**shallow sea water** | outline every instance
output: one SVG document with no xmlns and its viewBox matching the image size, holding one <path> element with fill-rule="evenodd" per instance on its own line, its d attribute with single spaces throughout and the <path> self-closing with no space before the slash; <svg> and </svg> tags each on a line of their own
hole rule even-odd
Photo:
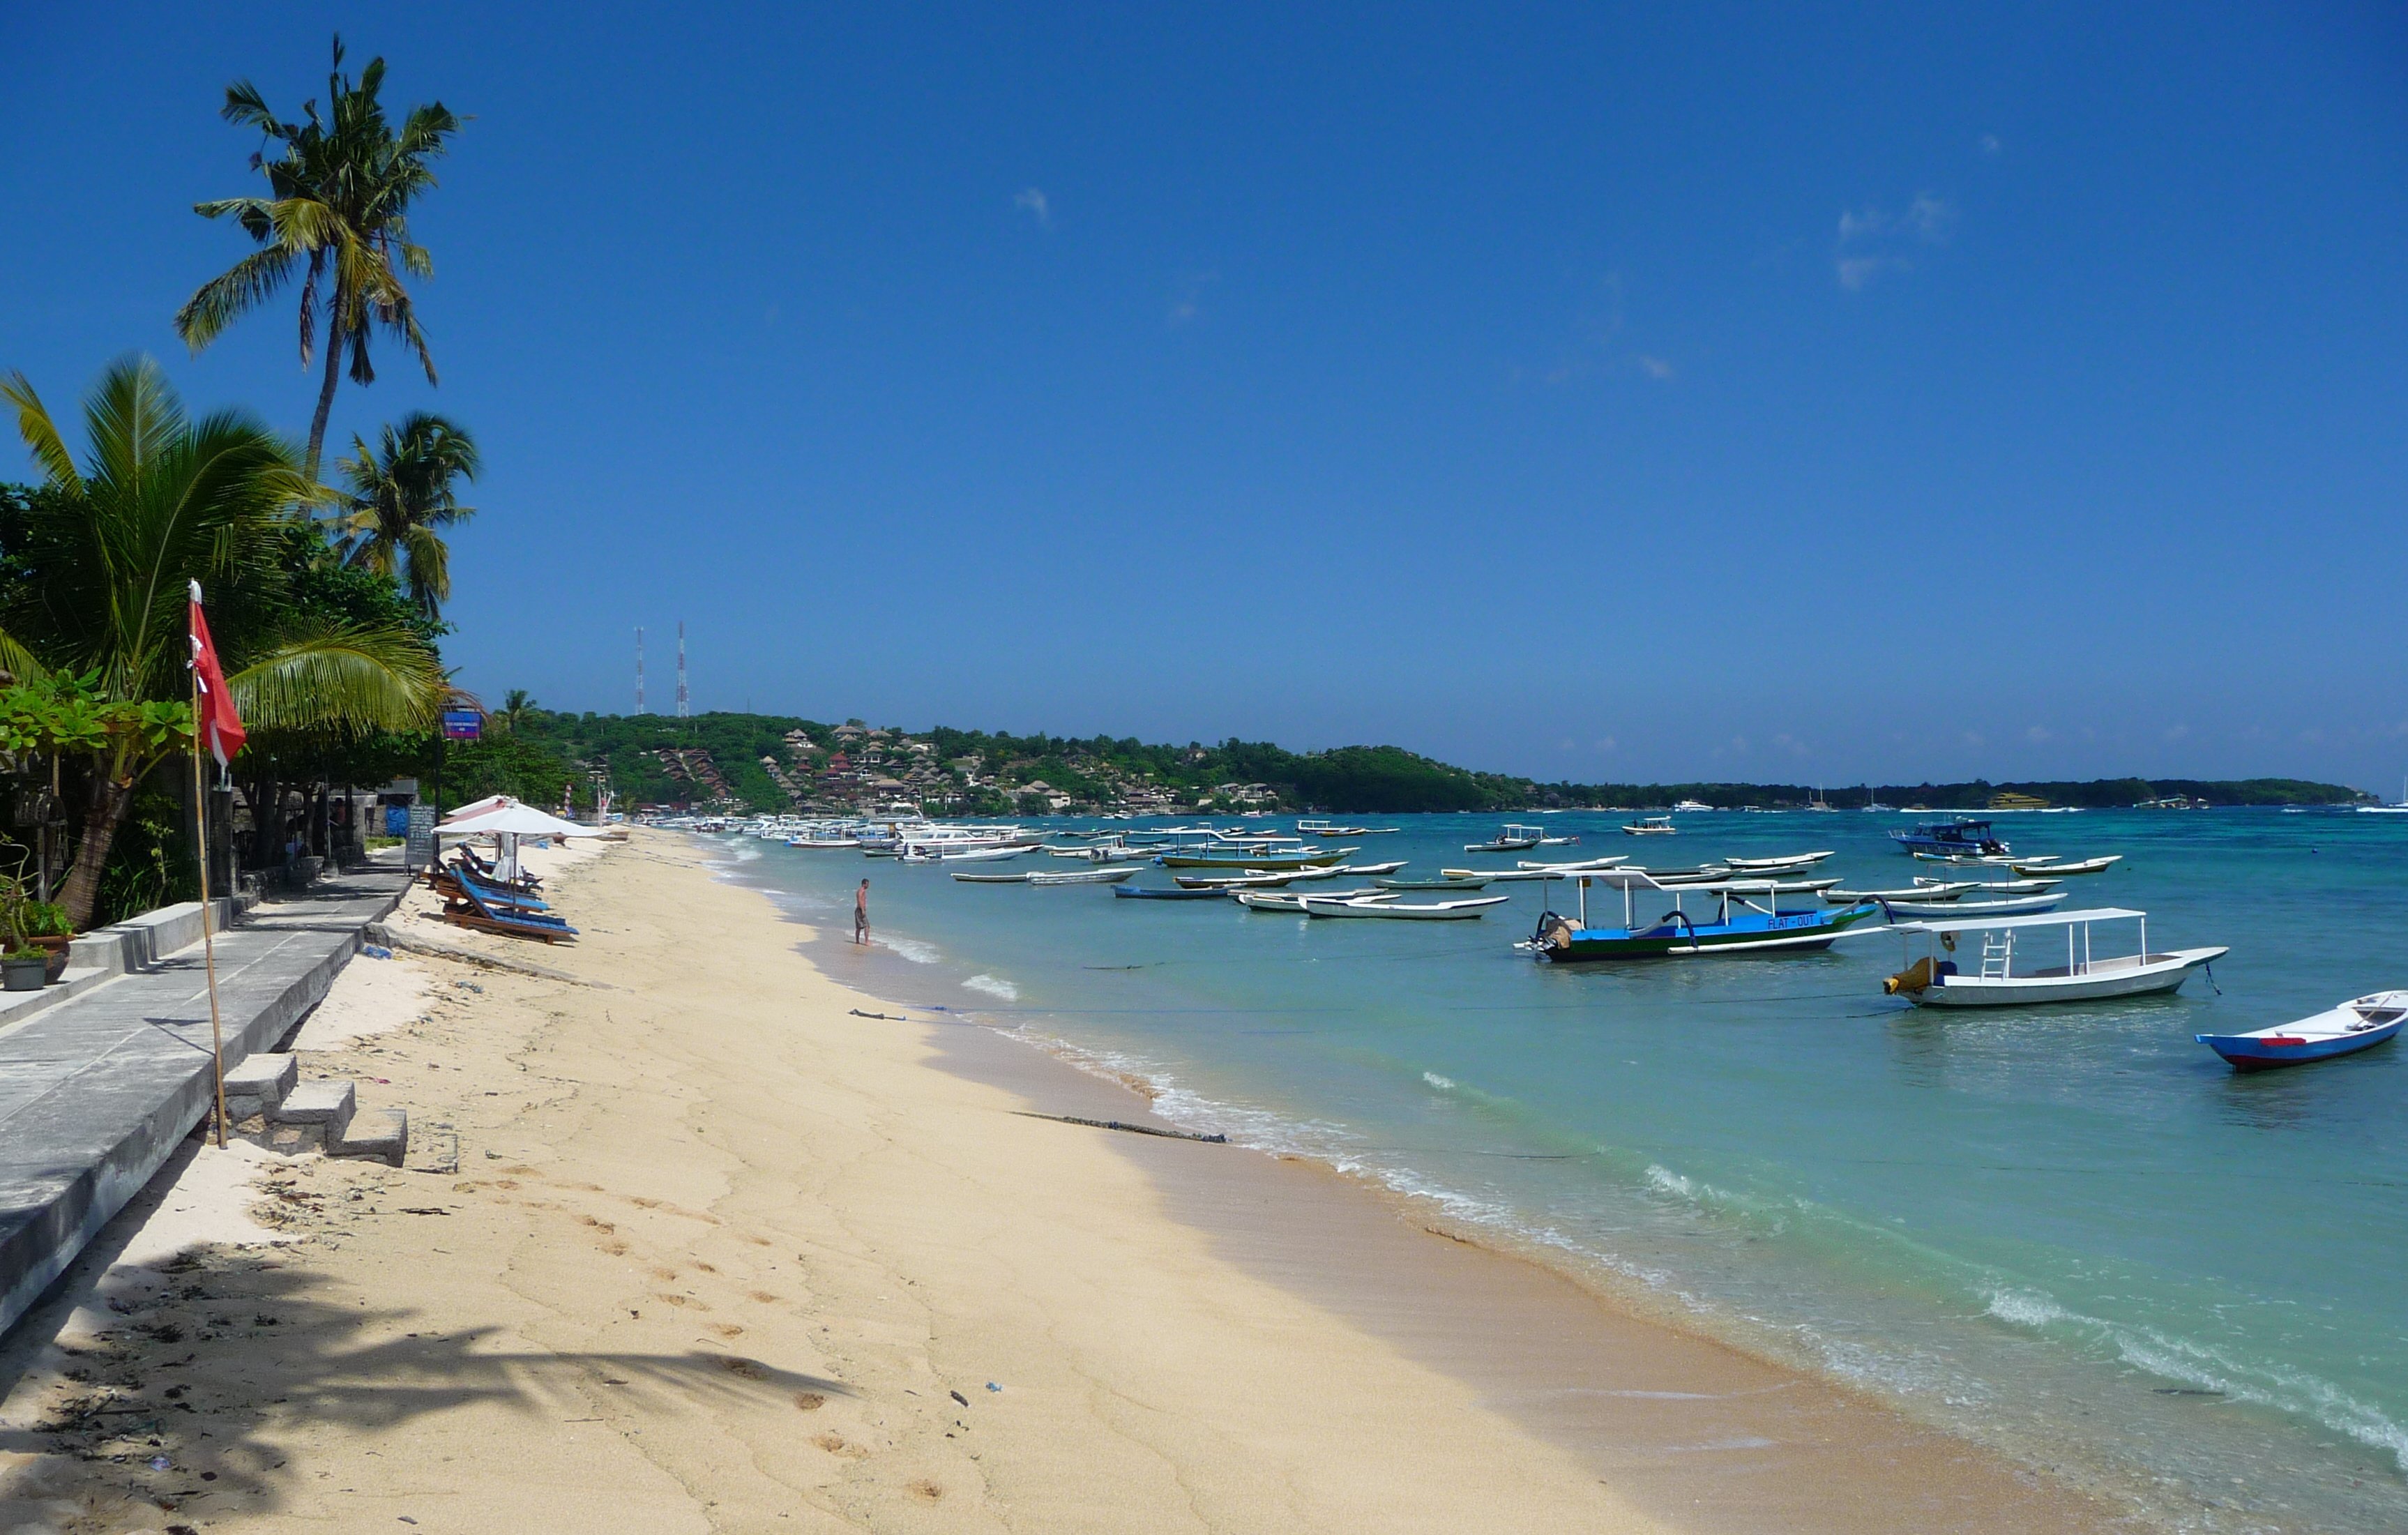
<svg viewBox="0 0 2408 1535">
<path fill-rule="evenodd" d="M 961 885 L 946 870 L 743 839 L 733 877 L 770 889 L 803 921 L 837 919 L 866 873 L 879 943 L 869 954 L 813 957 L 896 1001 L 965 1014 L 1157 1086 L 1165 1115 L 1251 1144 L 1315 1155 L 1419 1196 L 1757 1348 L 1840 1375 L 2017 1455 L 2106 1479 L 2183 1528 L 2408 1528 L 2408 1310 L 2398 1270 L 2408 1247 L 2408 1045 L 2290 1070 L 2239 1077 L 2191 1037 L 2278 1025 L 2363 992 L 2408 984 L 2408 818 L 2241 811 L 1998 816 L 2018 852 L 2125 855 L 2106 875 L 2071 881 L 2069 905 L 2145 908 L 2154 949 L 2226 943 L 2233 952 L 2172 998 L 1970 1012 L 1920 1011 L 1880 995 L 1902 946 L 1887 935 L 1848 940 L 1828 954 L 1547 967 L 1513 951 L 1545 902 L 1540 885 L 1492 885 L 1513 899 L 1477 923 L 1318 922 L 1215 903 L 1116 901 L 1109 888 Z M 1579 849 L 1666 865 L 1828 847 L 1850 885 L 1895 887 L 1919 870 L 1885 837 L 1902 814 L 1685 814 L 1676 839 L 1624 839 L 1609 815 L 1547 816 Z M 1360 861 L 1411 858 L 1410 875 L 1532 855 L 1466 854 L 1495 817 L 1377 818 L 1400 833 L 1360 839 Z M 2130 952 L 2128 924 L 2099 928 L 2098 953 Z"/>
</svg>

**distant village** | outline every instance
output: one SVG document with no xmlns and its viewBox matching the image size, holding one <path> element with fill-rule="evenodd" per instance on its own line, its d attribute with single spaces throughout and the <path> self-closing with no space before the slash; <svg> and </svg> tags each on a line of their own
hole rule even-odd
<svg viewBox="0 0 2408 1535">
<path fill-rule="evenodd" d="M 1091 814 L 1178 815 L 1198 811 L 1235 812 L 1285 809 L 1278 790 L 1262 782 L 1233 782 L 1194 787 L 1158 783 L 1154 773 L 1074 751 L 1062 763 L 1061 784 L 1047 781 L 1038 758 L 970 754 L 943 759 L 935 739 L 849 723 L 817 730 L 797 727 L 784 732 L 782 751 L 759 756 L 760 770 L 783 796 L 784 805 L 762 807 L 737 788 L 708 752 L 697 748 L 658 748 L 646 753 L 682 794 L 676 808 L 700 810 L 775 810 L 836 816 L 895 814 Z"/>
</svg>

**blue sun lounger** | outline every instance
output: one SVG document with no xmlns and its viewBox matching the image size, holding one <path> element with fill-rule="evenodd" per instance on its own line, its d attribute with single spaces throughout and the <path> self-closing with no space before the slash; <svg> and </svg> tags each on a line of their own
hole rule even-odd
<svg viewBox="0 0 2408 1535">
<path fill-rule="evenodd" d="M 559 917 L 541 914 L 493 903 L 480 894 L 474 885 L 458 882 L 459 900 L 447 904 L 443 918 L 459 925 L 512 936 L 538 939 L 548 943 L 577 936 L 577 929 Z"/>
</svg>

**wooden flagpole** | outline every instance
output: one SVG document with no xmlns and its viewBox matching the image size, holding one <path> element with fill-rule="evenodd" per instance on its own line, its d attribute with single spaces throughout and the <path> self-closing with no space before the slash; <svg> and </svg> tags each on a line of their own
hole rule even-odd
<svg viewBox="0 0 2408 1535">
<path fill-rule="evenodd" d="M 207 798 L 202 723 L 202 685 L 197 665 L 194 668 L 194 768 L 201 913 L 212 1038 L 212 1053 L 217 1146 L 222 1149 L 226 1145 L 227 1118 L 224 1095 L 222 1025 L 214 968 L 213 925 L 211 919 L 206 802 Z"/>
</svg>

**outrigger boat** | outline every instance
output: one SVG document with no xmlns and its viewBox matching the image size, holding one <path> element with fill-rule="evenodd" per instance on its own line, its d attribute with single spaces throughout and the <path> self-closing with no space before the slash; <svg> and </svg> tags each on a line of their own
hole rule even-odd
<svg viewBox="0 0 2408 1535">
<path fill-rule="evenodd" d="M 1825 892 L 1825 898 L 1834 904 L 1851 904 L 1863 901 L 1919 901 L 1935 902 L 1947 901 L 1981 887 L 1974 882 L 1938 882 L 1918 881 L 1913 887 L 1880 890 L 1851 890 L 1833 888 Z"/>
<path fill-rule="evenodd" d="M 2068 898 L 2062 892 L 1990 900 L 1927 899 L 1887 900 L 1881 902 L 1892 917 L 1942 918 L 2013 915 L 2051 911 Z"/>
<path fill-rule="evenodd" d="M 1000 884 L 1031 882 L 1032 875 L 1028 870 L 1011 873 L 983 874 L 954 872 L 950 878 L 959 882 Z"/>
<path fill-rule="evenodd" d="M 1068 872 L 1031 872 L 1026 881 L 1032 885 L 1048 886 L 1081 884 L 1115 883 L 1130 879 L 1140 870 L 1133 867 L 1104 867 L 1092 869 Z"/>
<path fill-rule="evenodd" d="M 1387 893 L 1372 888 L 1367 887 L 1359 890 L 1330 892 L 1315 895 L 1300 892 L 1249 890 L 1234 892 L 1231 897 L 1251 911 L 1273 912 L 1303 913 L 1307 899 L 1351 900 L 1373 900 L 1388 898 Z"/>
<path fill-rule="evenodd" d="M 2229 953 L 2226 947 L 2206 947 L 2150 953 L 2146 940 L 2146 912 L 2132 909 L 2102 908 L 2044 914 L 1979 917 L 1899 924 L 1889 930 L 1901 934 L 1910 946 L 1918 935 L 1934 940 L 1936 947 L 1884 982 L 1884 991 L 1923 1006 L 1994 1006 L 2085 1000 L 2170 992 L 2178 989 L 2189 974 Z M 2057 927 L 2066 930 L 2066 964 L 2017 969 L 2017 942 L 2025 932 Z M 2095 923 L 2137 919 L 2142 936 L 2138 954 L 2095 958 L 2090 931 Z M 1965 975 L 1952 957 L 1959 934 L 1982 934 L 1979 973 Z"/>
<path fill-rule="evenodd" d="M 1355 918 L 1424 921 L 1480 919 L 1487 909 L 1507 902 L 1511 897 L 1500 896 L 1417 904 L 1396 902 L 1383 892 L 1377 897 L 1342 900 L 1330 896 L 1306 895 L 1299 897 L 1306 916 L 1315 919 Z"/>
<path fill-rule="evenodd" d="M 1820 906 L 1783 912 L 1777 882 L 1746 879 L 1670 887 L 1640 869 L 1620 869 L 1571 876 L 1579 901 L 1576 915 L 1568 918 L 1550 910 L 1542 914 L 1531 940 L 1519 946 L 1550 962 L 1824 949 L 1854 925 L 1880 915 L 1880 906 L 1869 902 L 1840 909 Z M 1593 925 L 1586 906 L 1591 883 L 1620 887 L 1625 899 L 1622 926 Z M 1633 892 L 1656 892 L 1672 897 L 1672 910 L 1649 924 L 1636 921 Z M 1712 898 L 1716 905 L 1709 921 L 1696 921 L 1684 909 L 1688 897 Z"/>
<path fill-rule="evenodd" d="M 1434 891 L 1440 890 L 1479 891 L 1491 882 L 1488 877 L 1473 877 L 1465 879 L 1445 878 L 1407 880 L 1383 878 L 1374 880 L 1375 885 L 1382 889 L 1395 891 Z"/>
<path fill-rule="evenodd" d="M 1990 821 L 1961 817 L 1947 822 L 1928 823 L 1889 832 L 1890 837 L 1910 853 L 1939 854 L 1942 856 L 2007 854 L 2012 848 L 1994 835 Z"/>
<path fill-rule="evenodd" d="M 1678 829 L 1670 814 L 1642 817 L 1634 823 L 1625 824 L 1621 828 L 1624 834 L 1631 836 L 1665 836 L 1677 835 Z"/>
<path fill-rule="evenodd" d="M 1499 834 L 1488 842 L 1464 845 L 1464 852 L 1500 852 L 1526 850 L 1541 845 L 1546 839 L 1543 827 L 1513 824 L 1508 824 Z"/>
<path fill-rule="evenodd" d="M 1218 852 L 1193 854 L 1163 854 L 1154 860 L 1168 868 L 1219 868 L 1269 871 L 1337 865 L 1360 849 L 1354 847 L 1333 850 L 1310 847 L 1292 851 L 1266 851 L 1259 853 L 1228 854 Z"/>
<path fill-rule="evenodd" d="M 2395 1038 L 2408 1015 L 2408 991 L 2387 991 L 2361 997 L 2290 1025 L 2236 1035 L 2196 1035 L 2197 1041 L 2208 1046 L 2238 1070 L 2247 1072 L 2320 1060 L 2362 1050 Z"/>
<path fill-rule="evenodd" d="M 2084 860 L 2074 861 L 2060 861 L 2055 858 L 2014 861 L 2009 867 L 2018 875 L 2058 879 L 2063 877 L 2098 874 L 2121 859 L 2123 855 L 2109 855 Z"/>
<path fill-rule="evenodd" d="M 1228 898 L 1229 891 L 1214 887 L 1197 888 L 1137 886 L 1121 883 L 1113 888 L 1115 897 L 1176 900 L 1220 900 Z"/>
<path fill-rule="evenodd" d="M 1724 866 L 1736 872 L 1747 874 L 1762 874 L 1784 873 L 1812 868 L 1834 855 L 1830 850 L 1798 854 L 1762 858 L 1730 856 L 1721 860 Z"/>
</svg>

